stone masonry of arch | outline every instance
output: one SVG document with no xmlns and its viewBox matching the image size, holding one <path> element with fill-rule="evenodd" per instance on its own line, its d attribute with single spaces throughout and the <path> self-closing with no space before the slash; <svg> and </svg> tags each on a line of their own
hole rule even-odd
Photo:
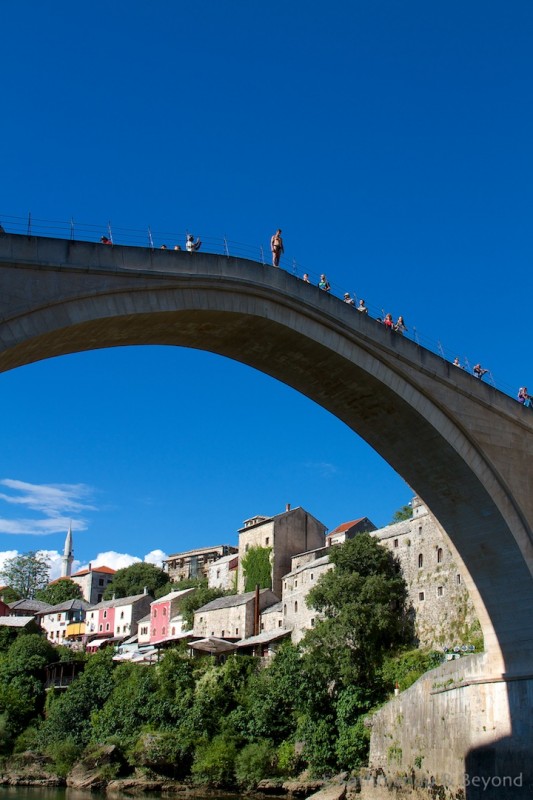
<svg viewBox="0 0 533 800">
<path fill-rule="evenodd" d="M 533 652 L 533 494 L 530 490 L 533 449 L 533 415 L 511 399 L 409 340 L 391 334 L 375 321 L 284 271 L 246 260 L 202 253 L 188 254 L 13 235 L 0 237 L 0 372 L 54 356 L 119 345 L 164 344 L 208 350 L 252 366 L 298 390 L 331 412 L 366 440 L 401 475 L 431 509 L 453 543 L 459 568 L 476 607 L 490 656 L 483 668 L 493 676 L 530 677 Z"/>
</svg>

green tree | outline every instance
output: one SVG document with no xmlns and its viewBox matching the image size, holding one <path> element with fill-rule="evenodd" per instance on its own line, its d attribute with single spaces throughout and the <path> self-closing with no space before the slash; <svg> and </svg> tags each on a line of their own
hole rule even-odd
<svg viewBox="0 0 533 800">
<path fill-rule="evenodd" d="M 52 745 L 68 740 L 79 746 L 86 746 L 91 738 L 91 715 L 103 706 L 115 686 L 112 681 L 113 655 L 113 648 L 105 648 L 88 659 L 84 672 L 61 694 L 57 696 L 51 695 L 47 707 L 46 718 L 39 731 L 39 744 L 45 750 Z"/>
<path fill-rule="evenodd" d="M 19 593 L 15 591 L 12 587 L 6 585 L 2 590 L 0 597 L 6 604 L 10 604 L 19 600 L 22 599 Z"/>
<path fill-rule="evenodd" d="M 47 587 L 36 592 L 36 599 L 51 605 L 56 605 L 72 599 L 83 599 L 83 594 L 80 586 L 68 577 L 66 577 L 50 583 Z"/>
<path fill-rule="evenodd" d="M 412 621 L 407 609 L 407 588 L 398 563 L 389 551 L 369 534 L 363 533 L 340 546 L 331 549 L 330 560 L 336 568 L 324 574 L 306 598 L 307 605 L 324 614 L 324 618 L 304 637 L 304 647 L 316 672 L 321 673 L 328 683 L 335 679 L 341 686 L 354 682 L 366 687 L 371 684 L 386 654 L 413 639 Z"/>
<path fill-rule="evenodd" d="M 15 738 L 26 728 L 30 721 L 39 716 L 43 710 L 45 694 L 44 686 L 46 665 L 58 660 L 55 649 L 42 634 L 26 634 L 18 637 L 10 646 L 0 662 L 0 713 L 2 733 L 1 746 L 5 752 L 10 750 Z"/>
<path fill-rule="evenodd" d="M 145 587 L 150 595 L 155 596 L 157 589 L 166 585 L 168 581 L 168 574 L 161 569 L 152 564 L 145 562 L 138 562 L 117 571 L 113 576 L 112 582 L 107 586 L 103 596 L 105 600 L 114 597 L 119 598 L 142 594 Z"/>
<path fill-rule="evenodd" d="M 392 519 L 390 524 L 395 524 L 402 521 L 411 519 L 413 514 L 412 508 L 410 504 L 406 504 L 401 507 L 394 512 Z"/>
<path fill-rule="evenodd" d="M 270 561 L 270 555 L 273 548 L 267 547 L 252 546 L 242 558 L 242 567 L 245 581 L 244 592 L 253 591 L 258 584 L 261 589 L 265 588 L 272 589 L 272 569 Z"/>
<path fill-rule="evenodd" d="M 0 576 L 21 598 L 34 599 L 38 591 L 45 588 L 48 583 L 50 566 L 47 558 L 37 551 L 29 551 L 6 560 L 0 572 Z"/>
</svg>

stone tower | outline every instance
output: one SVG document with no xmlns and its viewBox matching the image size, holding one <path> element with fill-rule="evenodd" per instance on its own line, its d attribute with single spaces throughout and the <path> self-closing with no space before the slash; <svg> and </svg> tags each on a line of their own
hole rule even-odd
<svg viewBox="0 0 533 800">
<path fill-rule="evenodd" d="M 73 552 L 73 545 L 71 523 L 69 527 L 65 542 L 64 551 L 62 558 L 61 577 L 70 577 L 71 573 L 72 565 L 74 559 Z"/>
</svg>

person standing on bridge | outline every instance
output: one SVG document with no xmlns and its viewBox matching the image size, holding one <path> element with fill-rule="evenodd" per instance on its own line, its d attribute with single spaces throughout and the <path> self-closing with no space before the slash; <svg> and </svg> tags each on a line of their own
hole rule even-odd
<svg viewBox="0 0 533 800">
<path fill-rule="evenodd" d="M 473 373 L 477 378 L 482 379 L 487 372 L 489 372 L 489 370 L 481 367 L 480 362 L 473 367 Z"/>
<path fill-rule="evenodd" d="M 328 292 L 330 291 L 330 285 L 327 279 L 325 274 L 321 274 L 320 279 L 318 283 L 318 287 L 322 290 Z"/>
<path fill-rule="evenodd" d="M 518 394 L 517 398 L 518 402 L 526 407 L 531 407 L 531 397 L 528 393 L 527 387 L 522 387 L 518 389 Z"/>
<path fill-rule="evenodd" d="M 201 246 L 201 241 L 198 236 L 196 243 L 192 234 L 188 234 L 186 240 L 186 250 L 191 253 L 199 250 Z"/>
<path fill-rule="evenodd" d="M 273 266 L 278 267 L 279 265 L 281 255 L 284 251 L 283 240 L 281 234 L 282 233 L 281 229 L 277 229 L 276 233 L 271 237 L 271 242 L 272 262 Z"/>
</svg>

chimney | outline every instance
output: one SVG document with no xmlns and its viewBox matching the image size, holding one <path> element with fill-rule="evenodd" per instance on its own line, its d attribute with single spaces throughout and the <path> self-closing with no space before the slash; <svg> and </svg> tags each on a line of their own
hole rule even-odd
<svg viewBox="0 0 533 800">
<path fill-rule="evenodd" d="M 259 626 L 260 612 L 259 608 L 260 602 L 260 588 L 258 583 L 255 587 L 254 606 L 253 636 L 258 635 L 260 631 L 259 630 L 260 624 Z"/>
<path fill-rule="evenodd" d="M 291 509 L 291 505 L 292 504 L 288 503 L 286 505 L 286 512 L 289 512 Z"/>
<path fill-rule="evenodd" d="M 91 572 L 92 570 L 92 564 L 93 563 L 89 562 L 88 567 L 88 571 Z"/>
<path fill-rule="evenodd" d="M 143 593 L 145 595 L 149 594 L 148 593 L 148 589 L 147 586 L 144 586 Z"/>
</svg>

